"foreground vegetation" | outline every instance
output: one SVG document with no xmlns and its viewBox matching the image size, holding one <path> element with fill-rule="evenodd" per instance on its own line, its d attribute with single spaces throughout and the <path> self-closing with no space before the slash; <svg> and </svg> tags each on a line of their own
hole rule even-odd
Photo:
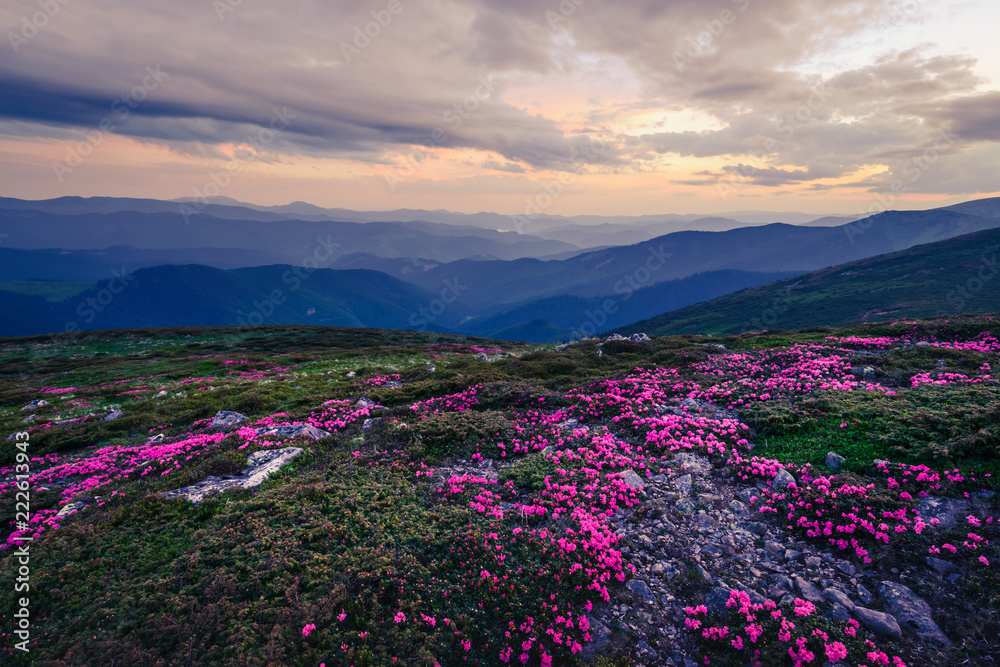
<svg viewBox="0 0 1000 667">
<path fill-rule="evenodd" d="M 625 625 L 598 658 L 589 654 L 595 616 L 626 599 L 636 566 L 625 552 L 626 524 L 652 515 L 650 498 L 620 475 L 629 469 L 645 480 L 670 471 L 679 452 L 695 452 L 713 459 L 735 485 L 771 481 L 783 466 L 797 475 L 798 485 L 760 496 L 760 517 L 876 574 L 919 563 L 931 552 L 952 558 L 964 577 L 946 591 L 956 618 L 940 621 L 956 643 L 936 653 L 855 630 L 810 613 L 800 626 L 829 635 L 803 634 L 802 650 L 866 664 L 896 655 L 908 663 L 997 659 L 1000 610 L 995 496 L 1000 472 L 1000 391 L 993 376 L 1000 351 L 1000 322 L 984 316 L 714 338 L 683 336 L 641 342 L 589 340 L 560 349 L 409 332 L 291 327 L 133 330 L 6 339 L 0 349 L 0 422 L 8 433 L 29 431 L 31 526 L 16 526 L 16 441 L 0 449 L 0 511 L 6 544 L 0 587 L 13 591 L 17 540 L 31 537 L 31 652 L 15 651 L 17 595 L 0 596 L 2 655 L 16 665 L 331 665 L 572 664 L 584 660 L 641 664 Z M 680 645 L 688 656 L 718 664 L 746 663 L 791 664 L 777 620 L 735 642 L 753 609 L 734 597 L 731 623 L 713 625 L 699 607 L 707 591 L 691 570 L 671 581 L 677 604 L 691 609 Z M 158 495 L 214 476 L 239 475 L 249 454 L 294 445 L 305 452 L 254 490 L 230 491 L 197 504 Z M 922 494 L 992 497 L 992 512 L 953 532 L 923 528 L 915 507 Z M 817 502 L 830 509 L 894 513 L 869 531 L 852 523 L 850 543 L 823 535 Z M 257 428 L 306 423 L 330 433 L 320 438 L 261 436 Z M 240 412 L 249 420 L 234 431 L 212 431 L 207 424 L 219 409 Z M 831 449 L 847 458 L 841 470 L 826 471 L 823 460 Z M 71 501 L 81 510 L 55 517 Z"/>
</svg>

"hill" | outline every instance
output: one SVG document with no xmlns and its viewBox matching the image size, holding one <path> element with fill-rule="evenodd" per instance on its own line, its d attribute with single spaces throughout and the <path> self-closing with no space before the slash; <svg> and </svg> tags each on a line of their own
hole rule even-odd
<svg viewBox="0 0 1000 667">
<path fill-rule="evenodd" d="M 920 318 L 949 314 L 991 312 L 1000 302 L 1000 267 L 997 263 L 1000 250 L 1000 230 L 992 229 L 825 269 L 730 294 L 618 328 L 617 333 L 629 334 L 639 332 L 661 335 L 680 333 L 729 334 L 762 329 L 837 326 L 855 323 L 905 318 Z"/>
</svg>

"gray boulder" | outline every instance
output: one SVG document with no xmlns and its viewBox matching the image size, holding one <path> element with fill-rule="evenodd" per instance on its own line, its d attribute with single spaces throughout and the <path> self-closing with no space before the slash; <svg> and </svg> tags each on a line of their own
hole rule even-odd
<svg viewBox="0 0 1000 667">
<path fill-rule="evenodd" d="M 928 522 L 932 519 L 937 519 L 939 527 L 953 527 L 970 513 L 971 504 L 968 500 L 933 496 L 928 496 L 921 499 L 917 507 L 923 520 Z"/>
<path fill-rule="evenodd" d="M 240 476 L 229 478 L 211 477 L 194 485 L 163 493 L 165 498 L 185 498 L 196 504 L 201 503 L 206 497 L 234 489 L 249 489 L 257 487 L 268 477 L 305 451 L 300 448 L 291 447 L 281 449 L 260 451 L 253 454 L 247 459 L 248 466 Z"/>
<path fill-rule="evenodd" d="M 25 406 L 21 408 L 21 411 L 30 410 L 34 410 L 40 407 L 48 406 L 49 402 L 42 399 L 36 399 Z"/>
<path fill-rule="evenodd" d="M 645 486 L 645 482 L 643 480 L 633 469 L 628 469 L 623 476 L 623 480 L 628 487 L 635 489 L 644 490 Z"/>
<path fill-rule="evenodd" d="M 209 428 L 213 430 L 218 430 L 227 431 L 232 429 L 248 420 L 246 416 L 240 413 L 231 411 L 219 410 L 209 424 Z"/>
<path fill-rule="evenodd" d="M 366 397 L 363 397 L 357 401 L 355 405 L 361 408 L 371 408 L 377 406 L 376 402 Z"/>
<path fill-rule="evenodd" d="M 901 630 L 895 618 L 891 615 L 869 609 L 862 607 L 855 607 L 854 612 L 857 618 L 865 628 L 879 636 L 888 637 L 897 640 L 901 638 Z"/>
<path fill-rule="evenodd" d="M 693 485 L 692 475 L 688 474 L 676 478 L 671 482 L 675 489 L 680 493 L 686 496 L 691 494 Z"/>
<path fill-rule="evenodd" d="M 951 642 L 933 619 L 930 606 L 910 589 L 904 585 L 888 581 L 882 581 L 878 591 L 887 612 L 894 616 L 904 630 L 922 640 L 945 646 L 950 646 Z"/>
<path fill-rule="evenodd" d="M 274 435 L 288 437 L 295 437 L 304 436 L 316 440 L 329 437 L 331 433 L 315 427 L 311 425 L 301 424 L 289 425 L 261 428 L 256 431 L 258 435 Z"/>
<path fill-rule="evenodd" d="M 102 417 L 102 421 L 108 422 L 113 421 L 122 417 L 123 413 L 119 408 L 114 407 L 109 411 Z"/>
<path fill-rule="evenodd" d="M 634 594 L 640 597 L 650 604 L 656 604 L 656 598 L 649 587 L 643 580 L 633 579 L 626 582 L 626 587 Z"/>
<path fill-rule="evenodd" d="M 781 468 L 778 473 L 773 479 L 771 484 L 776 488 L 784 489 L 797 482 L 795 479 L 788 471 L 783 468 Z"/>
<path fill-rule="evenodd" d="M 825 458 L 825 465 L 829 468 L 834 469 L 838 469 L 846 462 L 846 458 L 834 452 L 829 452 Z"/>
</svg>

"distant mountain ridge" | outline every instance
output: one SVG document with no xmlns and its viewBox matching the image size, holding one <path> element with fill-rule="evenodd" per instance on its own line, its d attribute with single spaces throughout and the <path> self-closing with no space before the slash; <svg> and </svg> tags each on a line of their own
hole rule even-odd
<svg viewBox="0 0 1000 667">
<path fill-rule="evenodd" d="M 617 333 L 629 334 L 642 331 L 652 335 L 688 334 L 693 333 L 720 335 L 767 329 L 794 329 L 956 314 L 994 313 L 1000 303 L 1000 229 L 991 229 L 832 267 L 726 295 L 615 329 Z"/>
</svg>

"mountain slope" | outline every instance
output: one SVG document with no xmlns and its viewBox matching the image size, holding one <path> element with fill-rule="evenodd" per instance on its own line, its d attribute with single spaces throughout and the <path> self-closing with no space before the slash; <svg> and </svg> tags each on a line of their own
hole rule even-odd
<svg viewBox="0 0 1000 667">
<path fill-rule="evenodd" d="M 280 265 L 226 271 L 199 265 L 176 266 L 172 265 L 142 269 L 129 275 L 100 282 L 95 287 L 60 303 L 0 290 L 0 336 L 19 335 L 76 330 L 142 327 L 289 324 L 439 330 L 469 315 L 462 305 L 454 302 L 442 310 L 432 306 L 439 297 L 379 272 L 362 270 L 340 271 L 321 269 L 308 274 L 299 267 Z M 426 312 L 442 311 L 420 323 L 421 308 Z"/>
<path fill-rule="evenodd" d="M 856 323 L 963 313 L 982 313 L 995 311 L 1000 298 L 1000 229 L 993 229 L 816 271 L 759 287 L 749 289 L 670 312 L 617 329 L 618 333 L 644 332 L 659 335 L 678 333 L 730 334 L 754 330 L 803 328 L 815 326 L 838 326 Z"/>
</svg>

